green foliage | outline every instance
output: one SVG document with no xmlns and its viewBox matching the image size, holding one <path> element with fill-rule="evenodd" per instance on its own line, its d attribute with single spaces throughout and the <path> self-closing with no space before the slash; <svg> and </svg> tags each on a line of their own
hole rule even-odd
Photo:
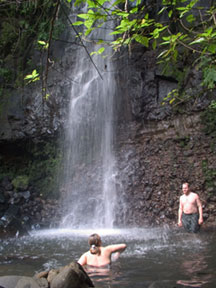
<svg viewBox="0 0 216 288">
<path fill-rule="evenodd" d="M 163 105 L 167 103 L 171 104 L 178 99 L 179 95 L 179 93 L 178 89 L 173 89 L 171 92 L 170 91 L 166 97 L 164 97 L 162 104 Z"/>
<path fill-rule="evenodd" d="M 26 75 L 24 79 L 27 80 L 27 84 L 34 82 L 40 79 L 39 74 L 35 69 L 34 71 L 33 69 L 32 74 Z"/>
<path fill-rule="evenodd" d="M 48 142 L 46 143 L 42 143 L 41 145 L 33 147 L 32 154 L 32 159 L 29 163 L 28 172 L 29 170 L 29 178 L 31 183 L 36 187 L 42 197 L 46 198 L 48 197 L 51 198 L 57 198 L 58 196 L 56 177 L 61 161 L 62 157 L 60 152 L 58 148 L 54 145 Z"/>
<path fill-rule="evenodd" d="M 6 83 L 10 83 L 13 78 L 12 73 L 12 71 L 10 69 L 6 68 L 0 68 L 0 77 L 5 80 L 3 81 Z"/>
<path fill-rule="evenodd" d="M 39 45 L 40 45 L 44 48 L 42 49 L 46 49 L 44 50 L 48 49 L 49 45 L 47 42 L 39 40 L 40 41 L 37 41 Z"/>
<path fill-rule="evenodd" d="M 210 90 L 214 89 L 216 84 L 216 59 L 214 58 L 209 57 L 205 56 L 201 56 L 201 57 L 196 60 L 198 61 L 195 61 L 196 65 L 196 69 L 199 70 L 201 69 L 203 72 L 203 81 L 201 84 L 201 85 L 206 87 Z"/>
<path fill-rule="evenodd" d="M 29 177 L 26 175 L 20 175 L 18 176 L 12 180 L 12 183 L 16 191 L 21 190 L 26 190 L 28 188 L 29 182 Z"/>
<path fill-rule="evenodd" d="M 16 190 L 25 190 L 25 188 L 29 186 L 33 186 L 35 192 L 39 194 L 44 198 L 59 198 L 57 181 L 58 169 L 60 169 L 62 154 L 55 141 L 51 142 L 45 141 L 47 142 L 42 142 L 37 144 L 31 143 L 21 144 L 25 147 L 25 152 L 18 153 L 15 151 L 9 154 L 0 152 L 0 181 L 6 176 L 10 178 Z M 24 149 L 22 145 L 22 148 L 17 149 Z"/>
<path fill-rule="evenodd" d="M 103 53 L 105 49 L 106 48 L 102 47 L 97 51 L 91 52 L 90 56 L 91 55 L 95 55 L 93 54 L 99 55 Z"/>
<path fill-rule="evenodd" d="M 110 43 L 115 51 L 123 46 L 130 46 L 137 42 L 141 44 L 147 48 L 151 47 L 158 50 L 158 63 L 166 64 L 176 66 L 178 62 L 184 62 L 185 58 L 185 50 L 192 51 L 190 67 L 196 66 L 197 69 L 203 72 L 203 81 L 199 84 L 205 89 L 214 89 L 216 82 L 216 67 L 215 63 L 216 57 L 216 39 L 215 16 L 216 8 L 213 2 L 205 7 L 202 7 L 199 0 L 193 0 L 189 1 L 183 0 L 163 0 L 159 11 L 155 10 L 153 1 L 149 6 L 143 1 L 127 1 L 127 6 L 125 1 L 116 1 L 113 5 L 107 1 L 84 1 L 76 0 L 76 5 L 86 4 L 88 8 L 87 13 L 78 15 L 82 20 L 75 23 L 77 25 L 83 25 L 87 28 L 84 32 L 85 38 L 92 30 L 101 28 L 101 22 L 109 21 L 115 19 L 117 24 L 111 34 L 118 37 Z M 176 97 L 171 97 L 169 101 L 175 102 Z M 175 96 L 176 91 L 173 91 L 171 96 Z M 118 4 L 124 4 L 125 9 L 120 8 L 123 6 Z M 167 19 L 166 21 L 160 22 L 160 19 Z M 153 8 L 155 12 L 152 13 Z"/>
<path fill-rule="evenodd" d="M 203 79 L 200 84 L 201 88 L 211 90 L 215 88 L 216 80 L 216 30 L 215 21 L 216 7 L 213 1 L 202 8 L 200 0 L 162 0 L 160 7 L 158 11 L 154 1 L 150 1 L 147 6 L 146 1 L 136 0 L 116 0 L 113 4 L 111 1 L 101 0 L 96 1 L 90 0 L 76 0 L 74 6 L 86 6 L 88 10 L 84 13 L 79 13 L 77 22 L 73 23 L 73 27 L 83 25 L 84 29 L 83 33 L 79 32 L 77 34 L 85 39 L 96 29 L 102 29 L 105 22 L 114 21 L 115 25 L 112 32 L 114 40 L 105 42 L 98 38 L 98 44 L 100 44 L 112 46 L 115 51 L 121 49 L 121 47 L 129 47 L 129 51 L 138 43 L 142 45 L 147 49 L 154 49 L 157 54 L 158 64 L 176 67 L 177 76 L 181 77 L 179 87 L 179 91 L 174 91 L 169 95 L 165 102 L 177 104 L 176 100 L 182 92 L 182 79 L 185 75 L 183 69 L 178 69 L 178 63 L 185 63 L 188 58 L 186 51 L 190 51 L 191 53 L 189 66 L 203 72 Z M 26 67 L 26 63 L 29 63 L 28 58 L 28 53 L 33 45 L 42 48 L 41 51 L 45 53 L 47 49 L 49 49 L 48 45 L 53 14 L 56 6 L 56 2 L 46 0 L 11 2 L 7 0 L 2 0 L 2 3 L 7 3 L 0 11 L 1 22 L 0 35 L 0 62 L 2 61 L 2 66 L 5 71 L 11 71 L 11 66 L 13 66 L 15 60 L 18 71 L 16 76 L 19 80 L 25 74 L 30 83 L 40 78 L 28 72 L 36 69 L 31 66 L 31 70 Z M 54 30 L 52 34 L 52 39 L 57 39 L 59 34 L 63 31 L 64 25 L 60 16 L 54 23 Z M 3 77 L 5 82 L 12 82 L 8 74 L 2 71 Z M 105 49 L 100 47 L 97 51 L 92 54 L 102 55 Z M 71 0 L 64 0 L 60 4 L 70 7 Z"/>
<path fill-rule="evenodd" d="M 0 74 L 3 85 L 3 88 L 18 86 L 24 86 L 23 75 L 24 75 L 35 69 L 38 63 L 34 63 L 34 68 L 31 62 L 29 66 L 32 49 L 39 47 L 37 41 L 41 41 L 48 42 L 50 30 L 51 21 L 55 8 L 56 3 L 48 0 L 24 1 L 17 1 L 1 0 L 0 19 L 1 19 L 0 32 L 0 63 L 1 69 Z M 63 31 L 64 27 L 60 17 L 55 22 L 53 34 L 53 39 L 57 38 L 59 34 Z M 30 83 L 40 78 L 32 77 Z M 41 47 L 48 48 L 46 43 L 43 47 L 41 43 Z M 7 71 L 10 71 L 11 76 Z"/>
</svg>

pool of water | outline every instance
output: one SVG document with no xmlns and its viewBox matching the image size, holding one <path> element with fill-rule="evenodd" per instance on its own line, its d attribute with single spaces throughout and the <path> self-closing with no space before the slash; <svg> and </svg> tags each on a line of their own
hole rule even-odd
<svg viewBox="0 0 216 288">
<path fill-rule="evenodd" d="M 112 263 L 110 269 L 93 269 L 88 268 L 87 271 L 95 286 L 99 288 L 110 288 L 114 287 L 131 288 L 146 287 L 150 288 L 159 287 L 169 288 L 180 287 L 199 287 L 216 288 L 216 252 L 215 248 L 216 238 L 216 231 L 206 231 L 202 230 L 199 234 L 189 234 L 180 229 L 158 228 L 149 228 L 137 229 L 132 229 L 77 230 L 67 229 L 47 230 L 31 232 L 31 235 L 15 239 L 0 240 L 0 276 L 7 275 L 18 275 L 33 276 L 35 273 L 53 268 L 55 269 L 78 259 L 81 254 L 88 250 L 88 236 L 93 233 L 97 233 L 101 235 L 103 245 L 118 243 L 127 243 L 127 248 L 121 255 L 117 261 Z"/>
</svg>

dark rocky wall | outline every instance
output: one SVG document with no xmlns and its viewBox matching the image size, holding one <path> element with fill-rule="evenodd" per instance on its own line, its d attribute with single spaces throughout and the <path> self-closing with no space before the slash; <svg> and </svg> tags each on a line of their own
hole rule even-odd
<svg viewBox="0 0 216 288">
<path fill-rule="evenodd" d="M 215 223 L 216 209 L 215 203 L 216 199 L 216 161 L 215 136 L 206 133 L 205 128 L 206 124 L 201 115 L 209 103 L 208 95 L 206 94 L 192 102 L 182 105 L 178 111 L 167 105 L 161 105 L 165 96 L 173 89 L 177 88 L 177 80 L 173 77 L 165 77 L 161 75 L 157 66 L 154 52 L 146 51 L 137 47 L 132 54 L 127 68 L 127 74 L 123 73 L 125 78 L 122 82 L 126 102 L 130 102 L 130 117 L 125 122 L 120 120 L 117 143 L 118 149 L 117 154 L 119 174 L 118 178 L 119 210 L 117 222 L 121 223 L 122 219 L 131 226 L 138 225 L 151 225 L 166 223 L 173 225 L 177 223 L 178 208 L 182 182 L 188 181 L 191 185 L 191 190 L 199 194 L 203 204 L 205 223 Z M 184 90 L 193 91 L 199 94 L 201 76 L 199 72 L 192 70 Z"/>
<path fill-rule="evenodd" d="M 206 223 L 211 223 L 215 221 L 216 209 L 216 175 L 214 138 L 203 131 L 204 126 L 200 115 L 209 102 L 206 93 L 194 103 L 190 103 L 181 107 L 181 111 L 173 111 L 172 107 L 160 105 L 168 92 L 177 87 L 177 81 L 172 75 L 168 77 L 163 76 L 156 64 L 155 53 L 140 47 L 134 47 L 130 58 L 126 53 L 117 65 L 116 76 L 118 89 L 116 97 L 116 120 L 117 127 L 116 136 L 116 152 L 119 174 L 116 180 L 119 203 L 119 210 L 116 221 L 119 224 L 123 223 L 127 225 L 143 225 L 168 223 L 173 225 L 177 220 L 178 200 L 181 193 L 181 185 L 184 180 L 190 182 L 193 191 L 198 192 L 203 202 L 204 214 Z M 9 98 L 5 95 L 2 103 L 3 107 L 0 120 L 0 129 L 1 155 L 6 155 L 6 146 L 10 145 L 12 151 L 18 142 L 23 144 L 22 155 L 14 177 L 20 174 L 20 167 L 24 165 L 27 141 L 38 143 L 45 138 L 55 142 L 55 136 L 59 137 L 67 123 L 67 112 L 71 87 L 74 83 L 70 76 L 70 72 L 75 62 L 74 55 L 78 46 L 68 44 L 60 47 L 54 46 L 53 55 L 56 60 L 55 69 L 50 70 L 48 82 L 48 92 L 51 96 L 46 101 L 42 98 L 40 84 L 36 83 L 22 90 L 11 90 Z M 192 89 L 196 94 L 199 89 L 200 73 L 192 70 L 184 89 Z M 11 188 L 11 193 L 3 192 L 9 202 L 15 197 L 10 195 L 16 192 Z M 7 161 L 7 157 L 1 156 L 1 166 L 3 167 Z M 36 191 L 33 201 L 40 195 L 40 191 Z M 66 34 L 67 40 L 74 40 Z M 42 211 L 43 205 L 37 209 Z M 20 193 L 18 199 L 22 198 Z"/>
</svg>

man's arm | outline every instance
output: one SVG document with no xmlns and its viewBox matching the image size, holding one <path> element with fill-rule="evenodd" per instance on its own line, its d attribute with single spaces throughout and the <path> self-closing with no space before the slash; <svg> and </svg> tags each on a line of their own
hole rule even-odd
<svg viewBox="0 0 216 288">
<path fill-rule="evenodd" d="M 178 226 L 181 227 L 182 225 L 182 218 L 183 208 L 182 199 L 180 196 L 180 201 L 178 213 Z"/>
<path fill-rule="evenodd" d="M 203 222 L 203 213 L 202 204 L 198 195 L 197 194 L 197 198 L 196 201 L 199 213 L 199 218 L 198 223 L 200 226 Z"/>
</svg>

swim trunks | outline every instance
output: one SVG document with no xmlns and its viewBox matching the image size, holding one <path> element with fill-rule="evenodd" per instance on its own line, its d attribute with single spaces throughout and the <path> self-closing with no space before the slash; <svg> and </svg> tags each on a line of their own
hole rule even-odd
<svg viewBox="0 0 216 288">
<path fill-rule="evenodd" d="M 199 231 L 200 227 L 199 223 L 198 225 L 199 214 L 197 213 L 191 214 L 187 214 L 183 213 L 182 218 L 182 222 L 184 227 L 186 231 L 196 233 Z"/>
</svg>

